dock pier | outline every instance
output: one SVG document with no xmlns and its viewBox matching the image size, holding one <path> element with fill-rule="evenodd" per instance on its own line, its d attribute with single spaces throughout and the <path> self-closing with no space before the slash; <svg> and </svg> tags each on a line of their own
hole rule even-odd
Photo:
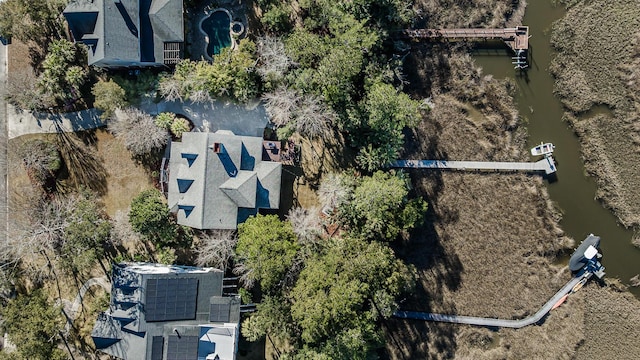
<svg viewBox="0 0 640 360">
<path fill-rule="evenodd" d="M 600 237 L 590 234 L 575 251 L 570 260 L 570 268 L 575 275 L 540 308 L 537 312 L 532 315 L 522 319 L 504 319 L 442 314 L 413 311 L 406 311 L 398 310 L 392 315 L 397 318 L 471 325 L 488 327 L 493 328 L 509 328 L 518 329 L 527 326 L 540 323 L 550 311 L 558 307 L 572 294 L 580 290 L 585 283 L 594 275 L 600 279 L 604 276 L 604 267 L 599 261 L 602 255 L 599 251 Z"/>
<path fill-rule="evenodd" d="M 472 170 L 485 170 L 508 171 L 543 172 L 548 175 L 555 173 L 557 169 L 554 158 L 549 155 L 536 162 L 490 162 L 468 161 L 429 160 L 398 160 L 390 164 L 389 167 L 394 168 L 434 169 Z"/>
<path fill-rule="evenodd" d="M 498 29 L 477 28 L 465 29 L 409 29 L 401 31 L 398 37 L 408 39 L 433 39 L 460 40 L 501 39 L 513 52 L 515 55 L 513 64 L 520 69 L 524 69 L 528 67 L 529 33 L 529 26 L 517 26 L 517 27 Z"/>
<path fill-rule="evenodd" d="M 409 311 L 397 311 L 392 315 L 397 318 L 421 320 L 427 321 L 442 322 L 499 328 L 510 328 L 517 329 L 540 322 L 552 309 L 568 295 L 572 293 L 572 290 L 577 284 L 586 279 L 588 279 L 594 274 L 587 272 L 579 276 L 573 278 L 569 281 L 534 314 L 526 318 L 517 320 L 511 319 L 502 319 L 440 314 Z"/>
</svg>

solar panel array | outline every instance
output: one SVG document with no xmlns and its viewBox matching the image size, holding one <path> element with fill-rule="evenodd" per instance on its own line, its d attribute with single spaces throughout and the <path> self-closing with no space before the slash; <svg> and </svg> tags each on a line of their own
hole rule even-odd
<svg viewBox="0 0 640 360">
<path fill-rule="evenodd" d="M 147 279 L 145 299 L 145 317 L 147 322 L 195 319 L 196 312 L 198 280 L 195 278 L 172 278 L 168 279 Z"/>
<path fill-rule="evenodd" d="M 151 360 L 162 360 L 163 358 L 163 337 L 161 336 L 153 336 L 152 340 L 151 355 Z"/>
<path fill-rule="evenodd" d="M 168 336 L 167 356 L 166 357 L 167 360 L 193 360 L 198 358 L 198 346 L 199 336 Z"/>
<path fill-rule="evenodd" d="M 230 303 L 224 304 L 210 304 L 210 311 L 209 322 L 229 322 L 230 312 Z"/>
</svg>

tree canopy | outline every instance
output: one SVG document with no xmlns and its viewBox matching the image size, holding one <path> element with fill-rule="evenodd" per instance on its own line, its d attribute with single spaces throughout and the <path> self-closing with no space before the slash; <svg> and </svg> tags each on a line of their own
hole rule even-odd
<svg viewBox="0 0 640 360">
<path fill-rule="evenodd" d="M 161 193 L 156 188 L 143 191 L 132 200 L 129 215 L 129 220 L 134 230 L 146 237 L 154 243 L 161 246 L 174 243 L 178 240 L 178 227 L 174 220 L 171 216 L 168 207 L 164 201 Z"/>
<path fill-rule="evenodd" d="M 100 118 L 107 119 L 113 117 L 116 109 L 125 108 L 128 104 L 126 100 L 125 91 L 123 88 L 111 79 L 107 80 L 108 81 L 101 80 L 94 84 L 92 88 L 92 93 L 95 98 L 94 104 L 95 108 L 103 111 Z"/>
<path fill-rule="evenodd" d="M 395 299 L 402 293 L 411 289 L 414 283 L 413 270 L 395 258 L 392 250 L 383 243 L 366 241 L 353 238 L 339 238 L 329 240 L 324 249 L 307 260 L 293 289 L 285 294 L 264 297 L 257 310 L 243 325 L 243 334 L 252 341 L 267 334 L 296 345 L 289 358 L 368 359 L 381 345 L 381 337 L 376 325 L 378 319 L 390 317 L 396 308 Z"/>
<path fill-rule="evenodd" d="M 402 232 L 420 225 L 426 211 L 427 205 L 421 198 L 409 199 L 408 179 L 403 178 L 401 174 L 387 173 L 379 171 L 370 176 L 366 176 L 356 182 L 351 194 L 350 201 L 343 201 L 339 207 L 339 214 L 341 219 L 347 226 L 352 236 L 357 236 L 372 240 L 391 241 L 395 240 Z"/>
<path fill-rule="evenodd" d="M 181 99 L 196 102 L 208 102 L 217 97 L 227 97 L 238 102 L 245 102 L 256 97 L 259 93 L 260 86 L 259 77 L 255 70 L 256 56 L 256 48 L 254 43 L 246 39 L 241 41 L 236 49 L 226 48 L 222 50 L 220 54 L 214 55 L 213 64 L 203 61 L 197 61 L 185 60 L 180 62 L 172 75 L 161 78 L 160 83 L 160 93 L 169 100 Z"/>
<path fill-rule="evenodd" d="M 405 127 L 414 127 L 420 120 L 420 102 L 411 99 L 404 93 L 397 91 L 392 85 L 379 82 L 372 85 L 368 90 L 366 98 L 360 105 L 359 112 L 352 112 L 351 116 L 359 116 L 363 119 L 352 119 L 353 123 L 362 123 L 361 128 L 365 135 L 359 137 L 357 141 L 363 145 L 357 158 L 359 165 L 369 171 L 373 171 L 396 160 L 404 144 L 404 136 L 402 132 Z"/>
<path fill-rule="evenodd" d="M 281 221 L 274 215 L 258 215 L 251 217 L 245 222 L 238 225 L 238 241 L 236 249 L 236 261 L 242 264 L 245 279 L 250 283 L 257 281 L 260 285 L 263 292 L 271 292 L 283 278 L 286 272 L 290 268 L 299 246 L 296 241 L 296 236 L 290 223 Z"/>
<path fill-rule="evenodd" d="M 3 320 L 3 326 L 9 334 L 12 341 L 16 346 L 20 358 L 39 360 L 64 359 L 65 357 L 61 350 L 57 348 L 56 341 L 63 322 L 60 310 L 55 306 L 47 301 L 45 294 L 38 289 L 27 295 L 20 295 L 15 299 L 8 302 L 6 306 L 2 308 L 1 313 Z"/>
<path fill-rule="evenodd" d="M 0 36 L 7 38 L 15 37 L 23 42 L 33 41 L 39 45 L 46 45 L 53 39 L 62 37 L 64 33 L 64 21 L 60 15 L 67 4 L 69 0 L 6 0 L 0 3 Z"/>
<path fill-rule="evenodd" d="M 62 264 L 66 269 L 73 273 L 90 270 L 93 265 L 104 253 L 104 249 L 105 245 L 109 239 L 112 226 L 100 202 L 96 199 L 95 195 L 86 190 L 80 193 L 74 207 L 69 210 L 69 220 L 67 225 L 64 229 L 64 240 L 60 249 Z"/>
<path fill-rule="evenodd" d="M 39 83 L 44 93 L 60 101 L 81 98 L 80 89 L 88 77 L 88 70 L 85 64 L 84 50 L 79 46 L 64 39 L 59 40 L 54 40 L 49 46 L 49 50 L 42 64 L 43 71 L 39 79 Z"/>
</svg>

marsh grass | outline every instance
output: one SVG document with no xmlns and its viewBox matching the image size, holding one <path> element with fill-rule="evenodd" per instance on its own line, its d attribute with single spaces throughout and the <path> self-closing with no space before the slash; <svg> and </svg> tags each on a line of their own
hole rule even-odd
<svg viewBox="0 0 640 360">
<path fill-rule="evenodd" d="M 584 318 L 584 326 L 586 333 L 585 340 L 577 350 L 575 355 L 575 359 L 604 359 L 608 358 L 627 359 L 640 359 L 640 346 L 637 345 L 640 338 L 640 312 L 638 308 L 638 300 L 630 293 L 615 283 L 607 281 L 607 286 L 601 287 L 594 283 L 584 288 L 580 292 L 584 299 L 586 311 Z"/>
<path fill-rule="evenodd" d="M 569 9 L 565 17 L 553 25 L 552 42 L 558 53 L 551 65 L 551 70 L 556 78 L 556 92 L 564 104 L 572 113 L 564 115 L 580 138 L 582 154 L 588 173 L 595 177 L 598 184 L 597 196 L 619 219 L 626 226 L 640 226 L 640 194 L 637 190 L 640 182 L 640 113 L 640 14 L 637 1 L 613 0 L 590 0 L 576 1 L 566 0 Z M 581 114 L 596 106 L 605 105 L 612 110 L 609 116 L 600 115 L 587 117 Z"/>
<path fill-rule="evenodd" d="M 474 172 L 437 172 L 426 170 L 411 170 L 411 175 L 416 193 L 425 197 L 429 204 L 426 224 L 396 247 L 397 256 L 416 267 L 418 278 L 416 291 L 402 301 L 401 309 L 452 314 L 506 318 L 522 318 L 535 312 L 570 276 L 569 272 L 552 265 L 556 256 L 573 244 L 558 226 L 560 216 L 552 204 L 539 176 L 514 173 Z M 482 75 L 471 59 L 458 53 L 444 55 L 424 51 L 428 57 L 414 63 L 426 66 L 415 68 L 416 72 L 426 74 L 432 71 L 428 67 L 435 62 L 446 66 L 447 71 L 436 75 L 429 86 L 434 107 L 414 131 L 406 134 L 407 144 L 404 155 L 406 159 L 432 159 L 518 161 L 527 159 L 524 134 L 510 94 L 511 84 Z M 579 308 L 570 308 L 551 315 L 542 326 L 515 331 L 501 330 L 495 332 L 462 326 L 393 319 L 385 322 L 388 357 L 393 359 L 488 358 L 555 358 L 567 356 L 582 338 L 582 332 L 573 325 L 581 321 Z M 537 346 L 529 340 L 543 336 Z M 416 94 L 425 89 L 414 87 Z"/>
<path fill-rule="evenodd" d="M 419 17 L 416 27 L 426 26 L 431 27 L 453 28 L 484 27 L 495 28 L 513 24 L 520 25 L 526 4 L 526 0 L 470 0 L 466 1 L 452 0 L 417 0 L 414 4 L 414 9 Z"/>
</svg>

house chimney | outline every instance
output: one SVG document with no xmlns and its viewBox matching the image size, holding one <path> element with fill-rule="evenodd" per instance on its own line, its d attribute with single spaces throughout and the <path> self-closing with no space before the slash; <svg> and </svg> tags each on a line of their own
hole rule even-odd
<svg viewBox="0 0 640 360">
<path fill-rule="evenodd" d="M 214 152 L 215 153 L 217 154 L 222 152 L 222 144 L 217 142 L 214 142 L 210 147 Z"/>
</svg>

